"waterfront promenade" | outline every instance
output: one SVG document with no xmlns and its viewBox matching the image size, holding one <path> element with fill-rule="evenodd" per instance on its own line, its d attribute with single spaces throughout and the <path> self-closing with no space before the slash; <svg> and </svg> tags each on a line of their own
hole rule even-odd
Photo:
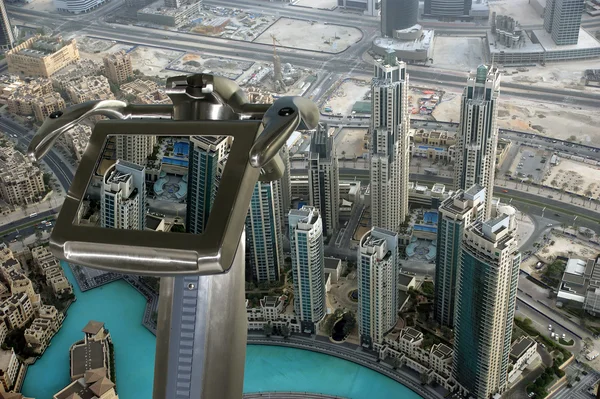
<svg viewBox="0 0 600 399">
<path fill-rule="evenodd" d="M 152 334 L 156 335 L 156 322 L 154 321 L 153 314 L 158 311 L 158 296 L 143 280 L 140 276 L 134 275 L 125 275 L 117 273 L 106 272 L 76 265 L 69 264 L 74 276 L 81 291 L 84 292 L 110 283 L 122 279 L 128 283 L 134 288 L 146 299 L 146 303 L 142 323 Z"/>
<path fill-rule="evenodd" d="M 292 347 L 298 349 L 313 351 L 340 358 L 370 369 L 391 379 L 408 388 L 425 399 L 443 399 L 447 393 L 444 389 L 439 391 L 434 389 L 430 386 L 422 386 L 419 377 L 404 368 L 394 370 L 392 366 L 385 362 L 377 362 L 377 355 L 371 351 L 365 350 L 358 345 L 350 344 L 341 345 L 317 340 L 315 336 L 306 337 L 294 335 L 286 339 L 274 336 L 268 337 L 261 335 L 248 333 L 248 345 L 266 345 Z M 285 398 L 289 397 L 286 393 L 268 392 L 264 392 L 262 397 L 279 398 Z M 243 398 L 255 398 L 261 396 L 246 396 L 249 395 L 260 395 L 261 393 L 253 393 L 245 394 Z"/>
</svg>

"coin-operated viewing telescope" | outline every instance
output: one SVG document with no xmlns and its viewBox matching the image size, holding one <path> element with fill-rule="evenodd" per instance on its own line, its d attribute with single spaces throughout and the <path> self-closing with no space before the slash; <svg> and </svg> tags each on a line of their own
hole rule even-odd
<svg viewBox="0 0 600 399">
<path fill-rule="evenodd" d="M 113 272 L 157 276 L 161 277 L 157 326 L 157 342 L 153 399 L 240 399 L 242 395 L 247 332 L 244 296 L 245 250 L 244 224 L 256 182 L 278 180 L 285 172 L 280 150 L 294 130 L 315 128 L 319 118 L 318 108 L 310 100 L 300 97 L 283 97 L 270 104 L 251 104 L 237 84 L 225 78 L 204 74 L 168 78 L 166 90 L 173 103 L 165 105 L 134 105 L 116 100 L 90 101 L 50 114 L 30 143 L 28 156 L 37 161 L 46 154 L 60 135 L 88 117 L 100 115 L 110 118 L 96 124 L 50 238 L 50 249 L 56 257 L 72 263 Z M 149 210 L 163 215 L 180 228 L 167 232 L 145 226 Z M 160 151 L 162 163 L 155 157 Z"/>
</svg>

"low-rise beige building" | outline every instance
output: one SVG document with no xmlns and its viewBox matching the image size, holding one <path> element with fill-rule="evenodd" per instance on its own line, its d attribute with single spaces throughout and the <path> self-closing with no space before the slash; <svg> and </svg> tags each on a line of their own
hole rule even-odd
<svg viewBox="0 0 600 399">
<path fill-rule="evenodd" d="M 69 294 L 73 294 L 73 288 L 71 284 L 65 276 L 64 271 L 58 260 L 50 252 L 47 247 L 39 246 L 31 249 L 34 265 L 40 274 L 45 277 L 47 285 L 51 287 L 55 295 L 60 297 Z"/>
<path fill-rule="evenodd" d="M 115 99 L 114 95 L 110 89 L 110 86 L 107 78 L 103 76 L 86 76 L 75 82 L 71 82 L 66 88 L 66 92 L 71 102 L 77 104 L 93 100 L 106 100 Z"/>
<path fill-rule="evenodd" d="M 28 346 L 35 353 L 41 355 L 45 350 L 49 344 L 52 337 L 57 333 L 61 326 L 64 319 L 64 315 L 58 311 L 54 306 L 47 305 L 43 305 L 38 312 L 39 316 L 33 320 L 32 324 L 24 331 L 24 336 Z"/>
<path fill-rule="evenodd" d="M 14 88 L 7 97 L 7 107 L 8 111 L 18 115 L 31 115 L 34 113 L 33 104 L 38 101 L 39 97 L 53 93 L 52 80 L 45 78 L 37 78 L 25 83 L 20 84 Z"/>
<path fill-rule="evenodd" d="M 8 104 L 8 98 L 17 90 L 26 83 L 18 77 L 14 75 L 0 75 L 0 104 Z"/>
<path fill-rule="evenodd" d="M 110 376 L 111 365 L 109 345 L 112 342 L 110 334 L 104 327 L 104 322 L 90 321 L 83 329 L 84 335 L 84 339 L 72 345 L 70 349 L 70 357 L 71 365 L 70 367 L 71 381 L 75 381 L 84 377 L 87 371 L 103 369 L 106 377 Z"/>
<path fill-rule="evenodd" d="M 248 330 L 262 330 L 267 323 L 276 328 L 288 327 L 291 333 L 297 333 L 301 332 L 300 320 L 296 316 L 293 310 L 293 304 L 290 303 L 287 296 L 283 295 L 278 297 L 272 296 L 266 296 L 259 301 L 259 307 L 251 307 L 248 300 L 246 302 L 248 326 Z"/>
<path fill-rule="evenodd" d="M 132 63 L 130 55 L 123 50 L 104 56 L 103 59 L 104 67 L 106 76 L 111 83 L 120 84 L 127 82 L 129 79 L 133 78 L 133 72 Z"/>
<path fill-rule="evenodd" d="M 53 75 L 51 79 L 54 87 L 58 90 L 65 90 L 67 86 L 82 79 L 82 77 L 104 75 L 105 73 L 104 65 L 96 60 L 88 59 L 81 59 L 62 69 Z"/>
<path fill-rule="evenodd" d="M 78 161 L 81 159 L 89 142 L 90 137 L 93 130 L 87 125 L 77 124 L 62 135 L 60 139 L 65 146 L 73 153 Z"/>
<path fill-rule="evenodd" d="M 21 388 L 25 375 L 26 370 L 21 362 L 17 357 L 12 348 L 7 350 L 0 350 L 0 391 L 9 392 L 19 392 Z"/>
<path fill-rule="evenodd" d="M 66 104 L 64 100 L 59 93 L 55 92 L 41 96 L 37 98 L 37 99 L 33 104 L 33 110 L 35 117 L 36 121 L 42 122 L 50 115 L 55 112 L 66 108 Z"/>
<path fill-rule="evenodd" d="M 9 204 L 14 205 L 20 205 L 33 203 L 39 201 L 45 193 L 45 187 L 43 179 L 43 174 L 40 169 L 32 164 L 30 160 L 18 151 L 11 147 L 0 147 L 0 197 Z"/>
<path fill-rule="evenodd" d="M 158 89 L 155 91 L 151 92 L 141 95 L 136 98 L 136 101 L 142 104 L 170 104 L 173 102 L 163 89 Z"/>
<path fill-rule="evenodd" d="M 118 399 L 115 389 L 115 385 L 105 374 L 105 370 L 90 370 L 81 378 L 73 382 L 53 396 L 54 399 L 74 399 L 81 398 L 104 399 Z"/>
<path fill-rule="evenodd" d="M 158 84 L 153 81 L 145 79 L 137 79 L 127 83 L 121 84 L 120 89 L 122 94 L 136 97 L 150 93 L 155 91 L 159 88 Z"/>
<path fill-rule="evenodd" d="M 20 76 L 35 77 L 39 76 L 44 77 L 49 77 L 61 69 L 79 59 L 79 54 L 75 39 L 66 41 L 59 37 L 53 38 L 38 35 L 27 40 L 6 53 L 6 58 L 9 72 Z"/>
<path fill-rule="evenodd" d="M 10 287 L 11 296 L 20 293 L 24 293 L 28 296 L 31 303 L 35 311 L 41 307 L 41 298 L 39 294 L 34 291 L 33 285 L 31 281 L 23 272 L 12 271 L 8 273 L 6 281 Z"/>
<path fill-rule="evenodd" d="M 16 328 L 21 328 L 34 318 L 34 309 L 28 296 L 24 293 L 19 293 L 13 295 L 9 298 L 0 304 L 0 319 L 3 319 L 9 330 Z"/>
</svg>

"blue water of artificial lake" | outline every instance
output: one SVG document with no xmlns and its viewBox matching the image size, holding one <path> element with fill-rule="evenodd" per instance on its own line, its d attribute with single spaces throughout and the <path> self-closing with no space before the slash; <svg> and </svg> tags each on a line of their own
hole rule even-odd
<svg viewBox="0 0 600 399">
<path fill-rule="evenodd" d="M 70 268 L 63 263 L 65 274 L 74 287 L 77 300 L 69 309 L 62 328 L 52 340 L 50 346 L 43 355 L 34 365 L 29 367 L 22 391 L 25 396 L 40 399 L 50 399 L 70 382 L 69 371 L 69 348 L 75 342 L 83 338 L 82 329 L 89 320 L 103 321 L 112 336 L 115 348 L 117 389 L 120 399 L 150 399 L 152 395 L 152 384 L 154 367 L 155 337 L 141 323 L 146 300 L 126 282 L 119 281 L 82 293 L 79 289 Z M 244 392 L 290 391 L 319 393 L 339 396 L 351 399 L 369 399 L 388 398 L 419 399 L 420 396 L 390 379 L 369 369 L 344 360 L 313 352 L 283 347 L 249 345 L 247 353 Z"/>
</svg>

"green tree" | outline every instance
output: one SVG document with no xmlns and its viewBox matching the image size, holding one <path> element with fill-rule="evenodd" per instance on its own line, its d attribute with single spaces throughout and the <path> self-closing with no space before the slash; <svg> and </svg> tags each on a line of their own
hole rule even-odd
<svg viewBox="0 0 600 399">
<path fill-rule="evenodd" d="M 170 231 L 172 232 L 179 233 L 185 233 L 185 227 L 181 224 L 174 224 L 171 229 Z"/>
<path fill-rule="evenodd" d="M 283 325 L 281 328 L 281 333 L 285 340 L 286 339 L 291 335 L 291 333 L 290 329 L 288 325 Z"/>
<path fill-rule="evenodd" d="M 266 336 L 269 337 L 272 335 L 273 331 L 273 327 L 269 321 L 268 323 L 263 326 L 263 331 Z"/>
<path fill-rule="evenodd" d="M 429 383 L 429 377 L 427 373 L 426 372 L 422 372 L 420 375 L 420 380 L 422 385 L 425 385 Z"/>
<path fill-rule="evenodd" d="M 401 362 L 399 358 L 394 357 L 392 360 L 392 365 L 394 370 L 396 370 L 401 366 Z"/>
<path fill-rule="evenodd" d="M 356 319 L 354 313 L 349 311 L 344 314 L 343 318 L 345 322 L 343 329 L 343 333 L 345 337 L 346 336 L 351 333 L 354 328 L 356 325 Z"/>
</svg>

